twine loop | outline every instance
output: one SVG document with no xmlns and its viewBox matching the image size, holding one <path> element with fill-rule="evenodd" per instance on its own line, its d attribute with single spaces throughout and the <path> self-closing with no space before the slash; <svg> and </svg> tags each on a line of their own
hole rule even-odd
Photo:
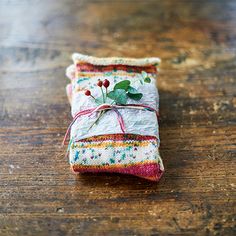
<svg viewBox="0 0 236 236">
<path fill-rule="evenodd" d="M 120 112 L 119 113 L 119 109 L 131 109 L 146 110 L 157 113 L 156 114 L 158 120 L 159 115 L 158 111 L 155 109 L 149 106 L 141 104 L 131 104 L 123 105 L 107 104 L 103 104 L 93 108 L 91 108 L 80 111 L 77 113 L 76 113 L 66 132 L 63 140 L 62 145 L 65 145 L 66 140 L 68 136 L 72 126 L 79 117 L 86 115 L 90 116 L 95 113 L 98 112 L 108 110 L 112 110 L 116 113 L 117 117 L 122 133 L 125 133 L 125 124 L 122 116 Z"/>
</svg>

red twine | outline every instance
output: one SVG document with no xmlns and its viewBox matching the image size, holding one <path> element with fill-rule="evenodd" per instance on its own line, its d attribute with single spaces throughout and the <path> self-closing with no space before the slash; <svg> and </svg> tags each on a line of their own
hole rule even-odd
<svg viewBox="0 0 236 236">
<path fill-rule="evenodd" d="M 84 110 L 80 111 L 81 112 L 76 113 L 66 132 L 63 140 L 62 145 L 64 145 L 68 136 L 72 126 L 77 119 L 82 116 L 87 115 L 91 115 L 94 113 L 99 111 L 112 110 L 117 114 L 117 119 L 119 123 L 122 133 L 125 133 L 125 126 L 123 118 L 118 109 L 125 109 L 123 108 L 134 109 L 147 110 L 155 112 L 158 119 L 159 114 L 157 110 L 149 106 L 140 104 L 136 104 L 120 105 L 103 104 L 97 107 Z"/>
</svg>

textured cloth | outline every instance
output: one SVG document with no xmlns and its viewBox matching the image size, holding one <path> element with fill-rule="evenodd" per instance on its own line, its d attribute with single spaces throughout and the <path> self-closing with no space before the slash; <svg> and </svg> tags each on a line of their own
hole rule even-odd
<svg viewBox="0 0 236 236">
<path fill-rule="evenodd" d="M 154 181 L 158 181 L 163 173 L 164 169 L 159 153 L 159 139 L 158 122 L 154 112 L 146 110 L 120 109 L 119 113 L 123 117 L 126 129 L 125 133 L 122 133 L 113 111 L 109 111 L 101 118 L 97 124 L 90 129 L 91 125 L 97 119 L 97 114 L 81 117 L 72 125 L 71 130 L 69 148 L 69 157 L 72 170 L 77 173 L 90 172 L 113 172 L 134 175 Z M 67 68 L 66 75 L 70 78 L 71 82 L 66 88 L 68 98 L 72 107 L 71 111 L 73 117 L 79 112 L 86 109 L 97 106 L 90 97 L 85 96 L 84 92 L 89 89 L 94 96 L 98 97 L 101 93 L 100 89 L 97 85 L 98 79 L 103 80 L 107 79 L 111 82 L 109 89 L 112 89 L 116 83 L 124 80 L 130 80 L 133 87 L 143 94 L 142 100 L 136 101 L 129 98 L 127 104 L 139 104 L 146 105 L 157 110 L 159 109 L 159 96 L 156 88 L 157 66 L 160 62 L 160 58 L 146 58 L 142 59 L 120 58 L 98 58 L 75 53 L 72 57 L 74 63 Z M 140 83 L 145 74 L 150 79 L 150 83 Z"/>
</svg>

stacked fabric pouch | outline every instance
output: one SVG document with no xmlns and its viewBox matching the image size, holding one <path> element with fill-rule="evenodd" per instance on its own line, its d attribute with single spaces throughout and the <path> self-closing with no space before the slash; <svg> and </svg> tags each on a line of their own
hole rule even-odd
<svg viewBox="0 0 236 236">
<path fill-rule="evenodd" d="M 67 93 L 71 106 L 72 116 L 74 120 L 70 127 L 69 157 L 71 168 L 75 173 L 94 172 L 110 172 L 135 175 L 153 181 L 158 181 L 164 172 L 164 168 L 159 153 L 159 133 L 158 120 L 156 114 L 159 108 L 159 95 L 156 87 L 157 67 L 160 62 L 160 58 L 145 58 L 141 59 L 127 58 L 99 58 L 76 53 L 71 56 L 74 63 L 67 68 L 66 75 L 72 82 L 66 86 Z M 98 112 L 92 112 L 86 115 L 77 116 L 87 110 L 94 109 L 98 106 L 93 98 L 85 95 L 85 91 L 89 90 L 94 98 L 101 96 L 101 89 L 97 86 L 98 80 L 102 81 L 107 80 L 110 82 L 109 90 L 112 90 L 115 84 L 125 80 L 129 80 L 131 86 L 142 93 L 142 97 L 139 101 L 128 98 L 126 107 L 116 108 L 117 114 L 113 108 L 109 110 L 100 118 L 98 123 L 95 123 L 98 116 Z M 119 115 L 124 123 L 125 130 L 122 129 L 120 124 Z M 130 103 L 134 109 L 128 109 Z M 137 107 L 145 107 L 142 109 L 135 109 Z M 145 83 L 146 79 L 149 83 Z"/>
</svg>

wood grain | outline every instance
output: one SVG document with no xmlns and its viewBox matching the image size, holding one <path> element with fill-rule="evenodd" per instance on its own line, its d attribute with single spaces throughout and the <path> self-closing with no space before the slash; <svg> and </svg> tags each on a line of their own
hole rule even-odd
<svg viewBox="0 0 236 236">
<path fill-rule="evenodd" d="M 120 1 L 94 1 L 0 0 L 0 235 L 168 235 L 235 235 L 236 182 L 235 177 L 236 129 L 235 123 L 236 93 L 236 2 L 232 0 L 225 1 L 213 0 Z M 65 92 L 65 86 L 68 82 L 64 75 L 65 68 L 70 62 L 70 54 L 75 51 L 98 56 L 128 56 L 132 57 L 159 56 L 163 61 L 158 82 L 161 100 L 161 120 L 160 124 L 161 146 L 161 153 L 166 169 L 165 175 L 158 185 L 135 177 L 118 175 L 98 175 L 86 174 L 76 177 L 70 172 L 68 161 L 64 158 L 65 150 L 60 148 L 63 135 L 70 120 L 70 111 Z"/>
</svg>

